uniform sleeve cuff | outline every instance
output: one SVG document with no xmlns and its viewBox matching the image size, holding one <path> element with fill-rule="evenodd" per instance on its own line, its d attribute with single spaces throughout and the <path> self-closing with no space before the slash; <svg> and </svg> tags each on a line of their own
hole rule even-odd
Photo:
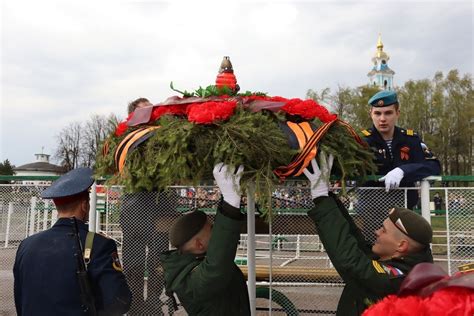
<svg viewBox="0 0 474 316">
<path fill-rule="evenodd" d="M 240 208 L 237 208 L 231 205 L 225 201 L 221 200 L 219 208 L 219 211 L 225 216 L 232 219 L 240 221 L 244 219 L 244 214 L 240 213 Z"/>
</svg>

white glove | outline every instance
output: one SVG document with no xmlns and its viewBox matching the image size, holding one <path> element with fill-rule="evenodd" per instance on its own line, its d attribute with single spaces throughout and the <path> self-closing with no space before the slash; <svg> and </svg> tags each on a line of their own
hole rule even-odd
<svg viewBox="0 0 474 316">
<path fill-rule="evenodd" d="M 380 182 L 385 181 L 385 191 L 387 192 L 391 189 L 395 189 L 399 187 L 400 183 L 404 176 L 404 172 L 401 168 L 397 167 L 398 168 L 395 168 L 389 172 L 383 177 L 379 179 Z"/>
<path fill-rule="evenodd" d="M 214 166 L 213 174 L 224 200 L 229 204 L 237 208 L 241 207 L 240 206 L 240 202 L 241 198 L 240 193 L 240 180 L 244 169 L 243 165 L 239 166 L 238 170 L 234 174 L 234 167 L 232 166 L 224 165 L 224 163 L 219 163 Z"/>
<path fill-rule="evenodd" d="M 334 157 L 331 153 L 328 160 L 325 152 L 320 152 L 320 159 L 322 166 L 320 169 L 314 157 L 311 161 L 312 166 L 314 174 L 307 169 L 302 170 L 306 176 L 310 181 L 311 185 L 311 194 L 313 199 L 322 196 L 328 196 L 329 188 L 329 182 L 330 172 L 332 168 Z"/>
</svg>

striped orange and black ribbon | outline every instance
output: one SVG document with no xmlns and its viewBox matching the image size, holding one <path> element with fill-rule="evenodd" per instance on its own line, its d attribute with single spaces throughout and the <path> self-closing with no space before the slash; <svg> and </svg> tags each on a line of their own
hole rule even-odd
<svg viewBox="0 0 474 316">
<path fill-rule="evenodd" d="M 301 175 L 310 162 L 316 155 L 319 141 L 321 140 L 333 124 L 339 124 L 346 128 L 348 132 L 352 135 L 357 142 L 366 148 L 367 145 L 357 134 L 349 124 L 341 120 L 338 119 L 333 121 L 325 123 L 314 132 L 312 130 L 308 122 L 298 123 L 287 122 L 287 125 L 291 128 L 298 140 L 301 150 L 289 165 L 285 166 L 281 166 L 275 169 L 274 172 L 283 182 L 288 177 Z"/>
<path fill-rule="evenodd" d="M 137 129 L 129 133 L 119 144 L 116 149 L 114 158 L 115 162 L 116 169 L 122 174 L 123 170 L 128 152 L 135 142 L 139 140 L 147 134 L 155 130 L 161 126 L 146 126 Z"/>
</svg>

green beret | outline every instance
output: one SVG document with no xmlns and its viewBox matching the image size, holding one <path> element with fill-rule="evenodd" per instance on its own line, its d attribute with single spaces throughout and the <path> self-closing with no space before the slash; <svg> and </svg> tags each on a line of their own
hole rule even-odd
<svg viewBox="0 0 474 316">
<path fill-rule="evenodd" d="M 390 210 L 389 214 L 389 218 L 400 231 L 409 237 L 418 242 L 424 245 L 429 245 L 432 241 L 432 237 L 433 233 L 432 229 L 430 225 L 423 217 L 416 213 L 408 209 L 396 207 Z"/>
<path fill-rule="evenodd" d="M 397 94 L 393 91 L 384 90 L 377 93 L 373 96 L 370 98 L 368 103 L 373 107 L 384 107 L 389 106 L 393 104 L 398 103 Z"/>
<path fill-rule="evenodd" d="M 170 230 L 169 237 L 171 245 L 176 248 L 179 248 L 197 234 L 204 226 L 207 221 L 207 216 L 204 212 L 200 211 L 193 211 L 177 219 L 173 224 Z"/>
</svg>

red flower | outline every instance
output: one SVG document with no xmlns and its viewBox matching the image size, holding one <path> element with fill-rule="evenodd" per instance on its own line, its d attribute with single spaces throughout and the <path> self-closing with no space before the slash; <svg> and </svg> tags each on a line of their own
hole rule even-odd
<svg viewBox="0 0 474 316">
<path fill-rule="evenodd" d="M 363 316 L 374 316 L 378 315 L 395 316 L 405 316 L 417 315 L 421 316 L 468 315 L 474 314 L 474 305 L 471 303 L 474 299 L 474 292 L 466 288 L 448 287 L 434 292 L 431 296 L 423 298 L 418 296 L 411 296 L 399 297 L 395 295 L 390 295 L 381 300 L 364 311 Z"/>
<path fill-rule="evenodd" d="M 296 98 L 288 101 L 281 109 L 283 111 L 289 114 L 293 115 L 297 115 L 305 119 L 310 120 L 318 117 L 321 121 L 325 123 L 330 122 L 336 119 L 337 115 L 329 113 L 329 111 L 324 107 L 318 104 L 313 100 L 303 100 Z"/>
<path fill-rule="evenodd" d="M 152 122 L 157 120 L 163 115 L 169 114 L 172 115 L 185 115 L 186 113 L 188 104 L 178 104 L 176 105 L 170 105 L 158 106 L 154 107 L 153 111 L 151 115 L 150 120 Z"/>
<path fill-rule="evenodd" d="M 128 128 L 127 122 L 133 117 L 134 112 L 131 112 L 125 120 L 117 125 L 117 127 L 115 131 L 115 135 L 117 136 L 121 136 Z"/>
<path fill-rule="evenodd" d="M 125 120 L 117 125 L 117 127 L 115 131 L 115 135 L 118 137 L 125 133 L 128 128 L 127 123 Z"/>
<path fill-rule="evenodd" d="M 211 124 L 218 120 L 227 120 L 233 114 L 236 107 L 237 103 L 236 101 L 224 101 L 222 102 L 215 102 L 195 103 L 188 106 L 187 113 L 188 117 L 188 121 L 198 124 Z"/>
</svg>

